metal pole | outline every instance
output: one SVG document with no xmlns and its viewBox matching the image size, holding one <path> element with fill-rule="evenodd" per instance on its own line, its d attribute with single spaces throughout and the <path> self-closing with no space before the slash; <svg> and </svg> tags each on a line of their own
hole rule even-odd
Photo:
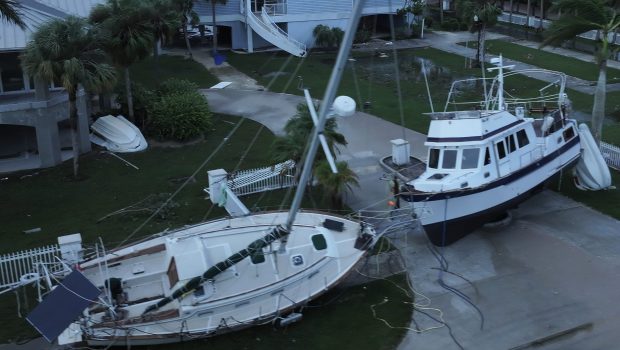
<svg viewBox="0 0 620 350">
<path fill-rule="evenodd" d="M 343 39 L 337 59 L 328 84 L 325 93 L 323 100 L 320 106 L 318 123 L 313 132 L 311 142 L 298 185 L 288 216 L 286 224 L 286 229 L 290 231 L 301 203 L 306 186 L 309 180 L 312 169 L 312 165 L 319 145 L 319 135 L 323 133 L 325 123 L 328 110 L 331 105 L 336 93 L 346 63 L 355 34 L 364 2 L 364 0 L 357 0 L 354 4 L 350 22 Z M 286 242 L 283 242 L 280 248 L 283 249 Z"/>
</svg>

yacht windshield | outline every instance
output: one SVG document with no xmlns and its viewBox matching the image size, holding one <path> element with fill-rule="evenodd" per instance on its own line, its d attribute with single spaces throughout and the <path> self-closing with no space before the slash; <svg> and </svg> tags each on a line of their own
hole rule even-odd
<svg viewBox="0 0 620 350">
<path fill-rule="evenodd" d="M 435 148 L 431 148 L 429 153 L 429 157 L 428 166 L 429 168 L 438 169 L 439 159 L 440 150 Z"/>
<path fill-rule="evenodd" d="M 474 148 L 470 149 L 463 149 L 462 155 L 462 159 L 461 168 L 464 169 L 471 169 L 476 168 L 478 167 L 478 163 L 480 150 L 477 148 Z"/>
</svg>

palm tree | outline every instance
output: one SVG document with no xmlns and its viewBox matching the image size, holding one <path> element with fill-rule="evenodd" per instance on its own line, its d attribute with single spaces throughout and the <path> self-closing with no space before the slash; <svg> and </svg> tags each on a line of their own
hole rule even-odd
<svg viewBox="0 0 620 350">
<path fill-rule="evenodd" d="M 100 36 L 105 39 L 103 46 L 115 65 L 124 71 L 129 120 L 134 121 L 133 101 L 129 68 L 132 64 L 145 58 L 149 55 L 154 42 L 154 31 L 148 9 L 141 0 L 108 0 L 106 4 L 97 5 L 90 13 L 89 20 L 97 29 Z"/>
<path fill-rule="evenodd" d="M 358 175 L 352 170 L 351 170 L 346 162 L 342 161 L 337 162 L 336 165 L 338 173 L 334 174 L 326 161 L 320 161 L 315 168 L 315 176 L 319 184 L 324 190 L 324 195 L 330 197 L 334 206 L 338 207 L 342 207 L 342 194 L 348 191 L 352 191 L 352 187 L 355 186 L 359 187 Z"/>
<path fill-rule="evenodd" d="M 335 41 L 333 37 L 334 33 L 329 26 L 319 24 L 313 30 L 313 35 L 315 39 L 315 44 L 320 47 L 327 47 L 331 46 L 332 42 Z"/>
<path fill-rule="evenodd" d="M 215 56 L 217 52 L 217 32 L 216 11 L 216 4 L 218 3 L 224 5 L 227 3 L 227 0 L 205 0 L 211 3 L 212 16 L 213 36 L 213 47 L 212 51 L 214 57 Z"/>
<path fill-rule="evenodd" d="M 26 26 L 20 16 L 20 5 L 17 1 L 13 0 L 0 0 L 0 17 L 4 20 L 10 23 L 13 23 L 19 26 L 21 28 L 25 30 Z"/>
<path fill-rule="evenodd" d="M 297 105 L 297 112 L 295 116 L 288 121 L 284 128 L 287 135 L 298 135 L 297 140 L 303 140 L 303 144 L 305 144 L 308 137 L 311 133 L 314 127 L 314 123 L 309 112 L 308 108 L 304 102 Z M 333 153 L 337 150 L 336 146 L 339 145 L 346 146 L 347 144 L 346 138 L 340 133 L 335 130 L 339 127 L 335 118 L 327 118 L 324 128 L 324 134 L 331 152 Z M 317 111 L 320 106 L 315 106 Z"/>
<path fill-rule="evenodd" d="M 148 13 L 153 31 L 153 35 L 155 40 L 154 53 L 156 57 L 159 55 L 159 48 L 161 44 L 167 42 L 174 34 L 181 24 L 179 14 L 171 0 L 149 0 Z"/>
<path fill-rule="evenodd" d="M 69 16 L 66 20 L 55 19 L 40 26 L 33 36 L 21 58 L 23 67 L 29 76 L 49 82 L 59 80 L 68 94 L 69 108 L 69 119 L 72 131 L 73 161 L 73 169 L 74 177 L 78 177 L 79 153 L 77 126 L 78 117 L 76 104 L 78 88 L 81 84 L 89 92 L 99 92 L 113 87 L 116 81 L 115 70 L 111 65 L 105 63 L 106 57 L 105 52 L 100 49 L 101 45 L 98 37 L 92 33 L 84 19 Z"/>
<path fill-rule="evenodd" d="M 620 18 L 615 7 L 616 0 L 560 0 L 552 6 L 560 13 L 560 17 L 552 23 L 546 32 L 546 37 L 540 46 L 553 45 L 559 46 L 565 41 L 574 38 L 583 33 L 596 29 L 601 34 L 596 42 L 597 46 L 597 51 L 594 56 L 599 69 L 599 74 L 594 96 L 594 101 L 592 113 L 592 127 L 595 140 L 600 144 L 605 110 L 607 60 L 611 52 L 609 34 L 616 32 L 620 26 Z"/>
<path fill-rule="evenodd" d="M 478 32 L 477 40 L 478 44 L 476 58 L 476 65 L 479 65 L 481 61 L 481 52 L 483 61 L 484 59 L 485 52 L 484 47 L 486 32 L 487 28 L 494 26 L 498 20 L 498 16 L 502 13 L 502 9 L 496 5 L 497 1 L 469 0 L 458 0 L 457 5 L 458 3 L 459 12 L 462 20 L 468 23 L 469 29 L 471 33 Z"/>
<path fill-rule="evenodd" d="M 181 17 L 181 24 L 185 42 L 188 53 L 191 59 L 193 55 L 187 31 L 188 24 L 195 25 L 199 23 L 199 19 L 197 13 L 193 10 L 194 0 L 173 0 L 176 7 L 178 13 Z"/>
</svg>

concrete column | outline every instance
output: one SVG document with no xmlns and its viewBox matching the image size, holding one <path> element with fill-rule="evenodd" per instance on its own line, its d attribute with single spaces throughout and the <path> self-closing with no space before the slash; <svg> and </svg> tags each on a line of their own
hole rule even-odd
<svg viewBox="0 0 620 350">
<path fill-rule="evenodd" d="M 34 83 L 35 85 L 35 99 L 37 100 L 44 101 L 49 100 L 50 96 L 49 88 L 49 84 L 48 83 L 44 81 L 39 79 L 35 79 Z"/>
<path fill-rule="evenodd" d="M 57 165 L 62 162 L 58 126 L 56 119 L 53 114 L 46 115 L 44 110 L 40 109 L 37 112 L 35 125 L 38 150 L 41 164 L 41 167 L 49 167 Z"/>
<path fill-rule="evenodd" d="M 247 50 L 249 53 L 253 53 L 253 31 L 250 25 L 246 23 L 246 27 L 247 45 Z"/>
<path fill-rule="evenodd" d="M 92 148 L 91 143 L 89 137 L 89 119 L 90 113 L 87 102 L 88 94 L 85 93 L 84 90 L 79 90 L 76 103 L 77 104 L 78 116 L 77 128 L 78 136 L 78 142 L 80 153 L 85 153 L 90 152 Z"/>
</svg>

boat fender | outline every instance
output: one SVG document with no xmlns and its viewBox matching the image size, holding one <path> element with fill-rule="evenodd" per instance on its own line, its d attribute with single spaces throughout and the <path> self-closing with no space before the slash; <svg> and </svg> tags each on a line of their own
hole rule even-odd
<svg viewBox="0 0 620 350">
<path fill-rule="evenodd" d="M 274 322 L 275 326 L 278 327 L 285 327 L 291 324 L 301 321 L 303 316 L 301 313 L 295 313 L 295 312 L 283 317 L 277 318 Z"/>
<path fill-rule="evenodd" d="M 554 122 L 554 118 L 549 116 L 545 116 L 547 117 L 544 117 L 543 122 L 541 126 L 541 130 L 543 134 L 546 134 L 549 129 L 550 129 Z"/>
</svg>

